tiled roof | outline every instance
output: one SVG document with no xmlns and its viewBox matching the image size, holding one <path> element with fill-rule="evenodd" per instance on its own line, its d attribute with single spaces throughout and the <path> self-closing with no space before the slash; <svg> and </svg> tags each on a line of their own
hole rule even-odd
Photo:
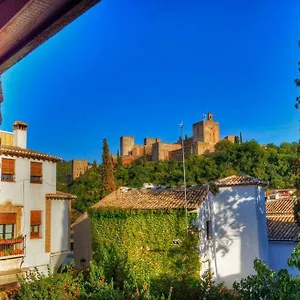
<svg viewBox="0 0 300 300">
<path fill-rule="evenodd" d="M 50 193 L 46 194 L 46 198 L 48 199 L 59 200 L 70 200 L 75 199 L 78 197 L 75 195 L 71 194 L 58 191 L 55 193 Z"/>
<path fill-rule="evenodd" d="M 264 186 L 268 185 L 268 182 L 257 178 L 246 175 L 232 175 L 234 176 L 227 177 L 223 179 L 216 181 L 216 185 L 220 187 L 232 186 L 236 186 L 255 185 L 260 185 Z"/>
<path fill-rule="evenodd" d="M 294 206 L 297 200 L 296 201 L 296 197 L 285 197 L 275 200 L 271 200 L 266 202 L 266 212 L 268 216 L 271 215 L 277 214 L 284 215 L 293 215 L 293 212 Z"/>
<path fill-rule="evenodd" d="M 268 234 L 269 240 L 291 241 L 298 241 L 298 236 L 300 233 L 300 229 L 299 225 L 295 222 L 294 217 L 293 215 L 269 215 L 271 216 L 267 216 L 268 230 Z"/>
<path fill-rule="evenodd" d="M 0 148 L 0 154 L 13 157 L 20 157 L 36 159 L 54 162 L 58 162 L 62 159 L 58 157 L 45 154 L 32 150 L 17 147 L 13 146 L 1 145 Z"/>
<path fill-rule="evenodd" d="M 142 190 L 130 190 L 128 191 L 120 189 L 112 193 L 103 199 L 93 206 L 93 208 L 98 209 L 105 209 L 111 207 L 126 209 L 140 209 L 144 210 L 153 209 L 184 209 L 185 205 L 184 190 L 179 188 L 177 189 L 164 189 Z M 197 187 L 199 188 L 193 188 L 187 189 L 187 206 L 188 210 L 193 210 L 199 208 L 200 204 L 204 201 L 208 192 L 207 188 Z"/>
<path fill-rule="evenodd" d="M 268 234 L 269 240 L 278 241 L 298 241 L 298 236 L 300 233 L 300 229 L 299 225 L 295 222 L 293 209 L 296 202 L 296 197 L 285 197 L 275 200 L 271 200 L 266 202 L 267 223 L 268 227 Z"/>
</svg>

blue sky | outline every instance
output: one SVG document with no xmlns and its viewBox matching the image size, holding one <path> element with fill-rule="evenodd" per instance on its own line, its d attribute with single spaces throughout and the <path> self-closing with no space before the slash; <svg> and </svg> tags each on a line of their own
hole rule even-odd
<svg viewBox="0 0 300 300">
<path fill-rule="evenodd" d="M 187 135 L 192 134 L 192 124 L 201 120 L 203 114 L 211 111 L 220 125 L 222 137 L 242 133 L 245 139 L 255 139 L 262 143 L 272 142 L 295 141 L 299 138 L 299 115 L 294 107 L 297 90 L 292 81 L 298 76 L 297 63 L 300 58 L 300 51 L 296 45 L 300 36 L 300 1 L 257 1 L 182 1 L 110 1 L 104 0 L 9 70 L 2 76 L 5 101 L 2 106 L 3 116 L 2 130 L 11 130 L 13 121 L 19 119 L 29 123 L 28 142 L 30 148 L 63 157 L 68 160 L 74 158 L 100 159 L 102 150 L 102 138 L 107 137 L 112 154 L 117 152 L 120 135 L 134 135 L 137 144 L 141 144 L 144 137 L 159 137 L 168 142 L 176 141 L 180 133 L 179 123 L 183 119 Z"/>
</svg>

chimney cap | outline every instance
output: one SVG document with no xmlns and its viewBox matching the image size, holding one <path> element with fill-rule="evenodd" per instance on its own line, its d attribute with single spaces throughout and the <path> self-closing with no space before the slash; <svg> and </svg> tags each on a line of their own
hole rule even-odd
<svg viewBox="0 0 300 300">
<path fill-rule="evenodd" d="M 13 124 L 13 128 L 16 129 L 27 130 L 28 124 L 24 122 L 20 121 L 15 121 Z"/>
</svg>

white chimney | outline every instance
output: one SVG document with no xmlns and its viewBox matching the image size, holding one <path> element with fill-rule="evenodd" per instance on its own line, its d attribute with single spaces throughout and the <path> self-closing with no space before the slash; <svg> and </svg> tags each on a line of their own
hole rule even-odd
<svg viewBox="0 0 300 300">
<path fill-rule="evenodd" d="M 20 121 L 15 121 L 13 125 L 13 145 L 16 147 L 18 147 L 26 149 L 27 143 L 27 130 L 28 124 L 25 123 Z"/>
</svg>

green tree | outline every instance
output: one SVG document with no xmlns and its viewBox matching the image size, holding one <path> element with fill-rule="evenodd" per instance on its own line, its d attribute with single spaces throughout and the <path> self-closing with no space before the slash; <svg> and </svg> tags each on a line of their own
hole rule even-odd
<svg viewBox="0 0 300 300">
<path fill-rule="evenodd" d="M 239 142 L 242 144 L 243 142 L 242 133 L 240 132 Z"/>
<path fill-rule="evenodd" d="M 103 145 L 102 164 L 102 173 L 101 171 L 103 187 L 106 194 L 110 193 L 116 189 L 116 187 L 113 170 L 113 165 L 112 158 L 110 154 L 108 144 L 106 139 L 103 139 Z"/>
<path fill-rule="evenodd" d="M 119 150 L 117 152 L 117 167 L 120 168 L 122 167 L 123 163 L 122 159 L 120 155 Z"/>
<path fill-rule="evenodd" d="M 67 161 L 62 161 L 57 163 L 57 190 L 63 192 L 68 192 L 68 185 L 70 184 L 72 177 L 71 162 Z"/>
</svg>

